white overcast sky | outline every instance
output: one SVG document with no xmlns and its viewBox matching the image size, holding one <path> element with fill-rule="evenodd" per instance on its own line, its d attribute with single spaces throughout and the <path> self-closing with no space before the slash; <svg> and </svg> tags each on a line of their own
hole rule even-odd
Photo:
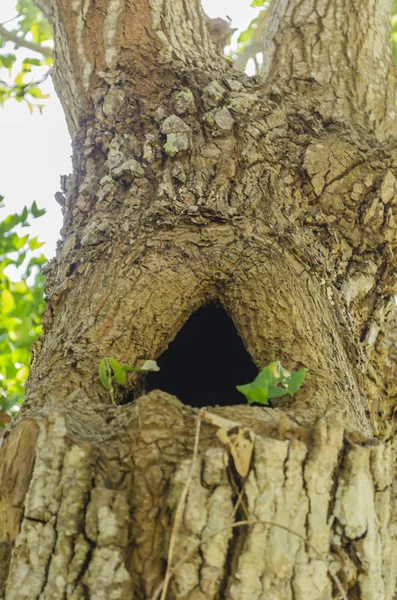
<svg viewBox="0 0 397 600">
<path fill-rule="evenodd" d="M 30 234 L 39 236 L 40 240 L 46 242 L 42 252 L 49 258 L 53 257 L 62 222 L 61 210 L 54 198 L 54 193 L 60 189 L 59 178 L 61 174 L 68 174 L 71 170 L 71 150 L 70 141 L 61 106 L 49 80 L 41 86 L 43 91 L 52 95 L 47 101 L 42 116 L 36 109 L 32 116 L 25 103 L 18 103 L 12 100 L 6 102 L 4 109 L 0 109 L 0 194 L 5 197 L 5 207 L 0 210 L 0 221 L 8 214 L 19 211 L 26 205 L 30 206 L 35 199 L 39 208 L 46 208 L 46 215 L 31 222 Z M 243 31 L 259 11 L 250 7 L 251 0 L 203 0 L 203 8 L 210 17 L 231 17 L 233 26 Z M 0 24 L 15 16 L 15 0 L 0 0 Z M 13 46 L 9 45 L 8 51 L 13 51 Z"/>
</svg>

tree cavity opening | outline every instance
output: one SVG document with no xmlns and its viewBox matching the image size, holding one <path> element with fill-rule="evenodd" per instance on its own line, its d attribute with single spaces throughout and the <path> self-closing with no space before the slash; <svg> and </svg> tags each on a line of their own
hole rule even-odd
<svg viewBox="0 0 397 600">
<path fill-rule="evenodd" d="M 258 373 L 238 334 L 232 321 L 221 307 L 209 305 L 199 309 L 191 316 L 164 353 L 156 360 L 161 371 L 147 374 L 146 391 L 157 389 L 170 393 L 186 404 L 197 407 L 220 405 L 224 406 L 247 403 L 244 396 L 236 390 L 236 385 L 251 382 Z"/>
</svg>

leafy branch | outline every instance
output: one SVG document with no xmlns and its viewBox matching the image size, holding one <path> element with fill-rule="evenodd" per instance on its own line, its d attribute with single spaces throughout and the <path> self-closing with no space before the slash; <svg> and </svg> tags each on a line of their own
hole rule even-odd
<svg viewBox="0 0 397 600">
<path fill-rule="evenodd" d="M 256 56 L 262 53 L 262 41 L 264 33 L 270 14 L 270 0 L 253 0 L 250 6 L 254 8 L 261 8 L 260 12 L 250 23 L 247 29 L 241 33 L 238 39 L 238 47 L 234 57 L 234 65 L 237 70 L 244 72 L 248 62 L 251 58 L 255 61 L 256 74 L 259 75 L 260 70 L 260 66 Z"/>
<path fill-rule="evenodd" d="M 52 48 L 45 44 L 53 40 L 51 26 L 32 0 L 17 0 L 16 5 L 17 14 L 9 21 L 15 21 L 14 27 L 8 29 L 5 22 L 0 24 L 0 106 L 4 105 L 6 100 L 13 99 L 19 102 L 25 101 L 31 113 L 35 105 L 40 111 L 43 104 L 33 104 L 31 100 L 42 100 L 48 97 L 41 92 L 40 86 L 49 74 L 48 67 L 52 66 Z M 6 52 L 5 48 L 8 43 L 14 44 L 16 50 L 24 48 L 36 54 L 21 60 L 17 52 Z M 19 71 L 15 77 L 13 73 L 14 68 L 20 65 Z M 37 67 L 46 69 L 43 77 L 43 70 L 37 71 Z"/>
<path fill-rule="evenodd" d="M 38 43 L 28 41 L 23 37 L 19 36 L 16 31 L 11 31 L 7 30 L 4 26 L 0 24 L 0 37 L 5 41 L 14 43 L 16 47 L 21 47 L 26 48 L 33 51 L 41 54 L 45 57 L 51 58 L 53 56 L 53 52 L 52 48 L 45 46 Z"/>
<path fill-rule="evenodd" d="M 307 369 L 303 368 L 297 372 L 285 370 L 279 361 L 276 361 L 263 368 L 253 382 L 244 385 L 236 386 L 238 391 L 245 395 L 249 404 L 254 402 L 267 405 L 269 399 L 283 396 L 287 394 L 292 395 L 296 393 L 302 384 L 306 375 Z"/>
<path fill-rule="evenodd" d="M 142 367 L 132 367 L 126 364 L 122 365 L 112 357 L 105 357 L 100 362 L 98 371 L 100 380 L 104 388 L 109 391 L 112 403 L 115 404 L 115 398 L 114 394 L 113 381 L 117 381 L 120 385 L 125 386 L 126 382 L 126 376 L 127 372 L 141 372 L 158 371 L 160 370 L 155 360 L 147 360 Z"/>
<path fill-rule="evenodd" d="M 35 237 L 31 238 L 28 234 L 20 235 L 19 228 L 29 226 L 28 218 L 39 218 L 45 211 L 39 209 L 34 201 L 30 209 L 26 208 L 19 214 L 10 214 L 0 222 L 0 428 L 8 423 L 22 401 L 24 393 L 24 383 L 28 375 L 31 349 L 33 343 L 42 332 L 41 321 L 41 314 L 44 309 L 44 276 L 41 268 L 46 261 L 45 256 L 31 256 L 31 252 L 40 248 L 43 244 Z M 7 274 L 7 269 L 10 265 L 22 272 L 19 280 L 14 281 Z M 3 208 L 2 199 L 0 195 L 0 208 Z"/>
</svg>

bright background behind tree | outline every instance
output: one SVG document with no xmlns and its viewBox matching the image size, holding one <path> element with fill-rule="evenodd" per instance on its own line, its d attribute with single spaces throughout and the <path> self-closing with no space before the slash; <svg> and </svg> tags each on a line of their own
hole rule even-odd
<svg viewBox="0 0 397 600">
<path fill-rule="evenodd" d="M 52 197 L 59 188 L 59 173 L 70 172 L 70 145 L 62 110 L 53 90 L 49 75 L 52 63 L 52 43 L 51 30 L 45 18 L 31 0 L 2 0 L 0 11 L 0 105 L 3 109 L 0 114 L 1 137 L 0 152 L 0 192 L 6 195 L 0 199 L 0 427 L 7 423 L 23 399 L 23 388 L 28 372 L 32 344 L 41 334 L 41 314 L 44 308 L 44 277 L 42 268 L 47 260 L 41 252 L 42 241 L 46 243 L 44 251 L 47 258 L 53 256 L 61 225 L 61 210 Z M 203 0 L 203 6 L 210 18 L 231 16 L 232 26 L 237 29 L 226 52 L 234 62 L 237 69 L 259 76 L 262 62 L 261 41 L 269 13 L 270 2 L 262 0 L 235 0 L 231 3 L 225 0 Z M 397 0 L 392 1 L 392 50 L 394 61 L 397 66 Z"/>
<path fill-rule="evenodd" d="M 46 261 L 44 255 L 34 256 L 33 252 L 42 246 L 38 239 L 22 232 L 22 228 L 29 227 L 29 220 L 39 217 L 45 212 L 38 209 L 34 202 L 30 209 L 25 208 L 20 214 L 11 214 L 0 223 L 0 384 L 0 426 L 5 425 L 22 400 L 24 390 L 23 386 L 27 376 L 32 343 L 41 335 L 41 314 L 44 308 L 43 290 L 44 282 L 42 267 Z M 17 267 L 22 276 L 16 281 L 7 275 L 7 268 L 11 266 Z"/>
</svg>

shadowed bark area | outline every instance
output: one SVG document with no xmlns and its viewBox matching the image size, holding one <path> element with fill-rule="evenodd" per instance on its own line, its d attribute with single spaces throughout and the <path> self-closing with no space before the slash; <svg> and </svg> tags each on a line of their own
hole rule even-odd
<svg viewBox="0 0 397 600">
<path fill-rule="evenodd" d="M 4 590 L 8 574 L 8 569 L 12 548 L 19 531 L 20 523 L 24 513 L 24 505 L 26 493 L 29 487 L 35 454 L 35 446 L 39 430 L 38 426 L 34 420 L 25 419 L 14 432 L 13 436 L 5 436 L 0 441 L 0 520 L 0 590 Z"/>
<path fill-rule="evenodd" d="M 343 599 L 393 600 L 396 586 L 395 417 L 395 336 L 397 168 L 394 128 L 394 76 L 381 41 L 386 35 L 386 2 L 363 1 L 358 19 L 352 2 L 274 1 L 268 25 L 269 65 L 263 82 L 235 72 L 210 41 L 199 4 L 192 0 L 84 2 L 57 0 L 54 7 L 56 82 L 73 138 L 73 174 L 63 179 L 64 224 L 56 258 L 48 267 L 45 334 L 36 346 L 24 406 L 6 441 L 5 450 L 29 418 L 40 426 L 34 469 L 24 508 L 19 494 L 16 527 L 0 530 L 6 551 L 1 562 L 6 599 L 151 599 L 164 576 L 175 513 L 186 479 L 193 479 L 175 539 L 175 560 L 187 557 L 168 589 L 167 599 Z M 113 405 L 98 376 L 99 361 L 107 356 L 135 366 L 166 354 L 186 323 L 211 303 L 222 307 L 257 369 L 277 359 L 288 369 L 309 368 L 306 380 L 296 396 L 276 400 L 274 410 L 244 406 L 213 408 L 214 414 L 226 419 L 227 448 L 218 441 L 215 425 L 203 425 L 198 462 L 191 466 L 197 410 L 168 395 L 154 390 L 129 404 Z M 243 431 L 242 443 L 254 442 L 254 453 L 244 482 L 236 473 L 231 438 Z M 127 387 L 114 389 L 117 404 L 140 391 L 140 380 L 129 373 Z M 14 499 L 2 491 L 0 508 L 6 515 Z M 232 528 L 240 519 L 267 523 Z M 377 89 L 362 91 L 372 76 Z M 200 364 L 190 377 L 201 377 Z M 392 86 L 383 91 L 389 73 Z"/>
<path fill-rule="evenodd" d="M 160 389 L 176 396 L 184 403 L 197 408 L 214 405 L 227 406 L 246 403 L 245 397 L 236 389 L 236 385 L 251 382 L 256 376 L 258 372 L 243 344 L 231 320 L 221 308 L 213 304 L 202 308 L 192 315 L 165 352 L 158 359 L 159 372 L 148 373 L 144 387 L 146 391 Z"/>
</svg>

